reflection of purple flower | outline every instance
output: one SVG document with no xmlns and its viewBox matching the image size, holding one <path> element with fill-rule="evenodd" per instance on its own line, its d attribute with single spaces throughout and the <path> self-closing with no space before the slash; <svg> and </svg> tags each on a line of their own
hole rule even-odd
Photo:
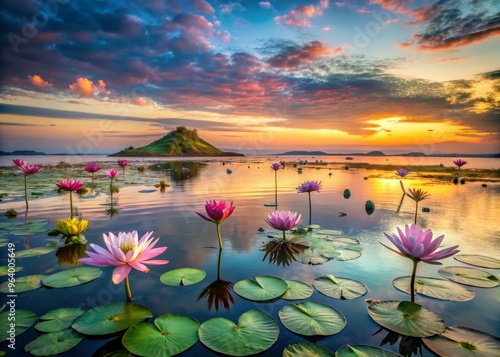
<svg viewBox="0 0 500 357">
<path fill-rule="evenodd" d="M 182 173 L 186 174 L 190 172 L 190 169 L 185 167 L 182 167 L 181 172 L 182 170 Z"/>
<path fill-rule="evenodd" d="M 405 169 L 399 169 L 398 168 L 397 173 L 400 177 L 404 177 L 408 175 L 409 173 L 410 175 L 410 171 L 409 171 Z"/>
<path fill-rule="evenodd" d="M 456 159 L 458 160 L 454 160 L 453 162 L 460 170 L 461 166 L 462 166 L 468 163 L 467 161 L 460 159 Z"/>
<path fill-rule="evenodd" d="M 282 168 L 280 167 L 282 167 L 280 163 L 275 163 L 271 165 L 271 168 L 275 170 L 278 170 Z"/>
</svg>

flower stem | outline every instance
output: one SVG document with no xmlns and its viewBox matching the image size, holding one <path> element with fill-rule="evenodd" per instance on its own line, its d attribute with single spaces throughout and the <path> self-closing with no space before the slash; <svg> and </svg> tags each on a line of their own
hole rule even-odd
<svg viewBox="0 0 500 357">
<path fill-rule="evenodd" d="M 125 289 L 127 300 L 127 302 L 131 302 L 132 300 L 132 295 L 130 287 L 130 283 L 129 282 L 128 276 L 126 276 L 124 281 L 125 285 Z"/>
<path fill-rule="evenodd" d="M 415 282 L 416 272 L 417 268 L 418 260 L 413 260 L 413 267 L 410 285 L 411 298 L 411 302 L 415 302 L 415 297 L 416 293 L 415 288 Z"/>
<path fill-rule="evenodd" d="M 222 244 L 222 240 L 220 230 L 220 223 L 216 223 L 218 239 L 219 243 L 219 249 L 222 250 L 223 248 Z"/>
<path fill-rule="evenodd" d="M 312 214 L 311 197 L 311 193 L 312 192 L 308 191 L 309 199 L 309 225 L 313 224 L 312 223 L 312 218 L 311 220 Z"/>
<path fill-rule="evenodd" d="M 417 223 L 418 206 L 418 200 L 416 203 L 415 217 L 414 222 L 415 226 Z"/>
<path fill-rule="evenodd" d="M 286 241 L 286 237 L 285 230 L 283 230 L 283 241 Z"/>
<path fill-rule="evenodd" d="M 24 181 L 25 185 L 25 197 L 26 207 L 26 211 L 28 211 L 29 207 L 28 202 L 28 198 L 27 181 L 27 175 L 24 175 L 25 183 Z"/>
<path fill-rule="evenodd" d="M 73 206 L 72 195 L 72 191 L 69 191 L 70 199 L 70 217 L 73 218 Z"/>
<path fill-rule="evenodd" d="M 275 204 L 276 210 L 278 206 L 277 195 L 277 170 L 275 170 Z"/>
</svg>

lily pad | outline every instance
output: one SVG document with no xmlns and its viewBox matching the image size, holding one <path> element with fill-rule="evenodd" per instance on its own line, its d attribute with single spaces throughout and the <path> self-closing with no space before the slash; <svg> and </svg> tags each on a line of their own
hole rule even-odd
<svg viewBox="0 0 500 357">
<path fill-rule="evenodd" d="M 164 357 L 176 355 L 188 349 L 198 341 L 198 336 L 199 322 L 189 316 L 177 314 L 165 314 L 155 319 L 153 324 L 145 322 L 141 322 L 130 327 L 123 336 L 122 343 L 131 353 L 141 356 Z"/>
<path fill-rule="evenodd" d="M 371 200 L 367 200 L 365 204 L 365 212 L 369 215 L 371 215 L 375 210 L 375 205 Z"/>
<path fill-rule="evenodd" d="M 32 235 L 45 232 L 46 231 L 45 227 L 48 221 L 49 220 L 39 220 L 26 223 L 14 224 L 10 226 L 4 228 L 8 230 L 10 234 L 15 235 Z"/>
<path fill-rule="evenodd" d="M 11 291 L 11 288 L 9 286 L 9 281 L 3 282 L 5 283 L 0 284 L 0 292 L 8 294 L 11 293 L 19 293 L 34 290 L 41 287 L 41 280 L 47 275 L 29 275 L 31 276 L 16 277 L 14 291 Z"/>
<path fill-rule="evenodd" d="M 492 257 L 481 255 L 474 255 L 463 254 L 459 255 L 455 255 L 453 258 L 464 263 L 480 267 L 492 269 L 500 269 L 500 260 Z"/>
<path fill-rule="evenodd" d="M 327 348 L 318 344 L 310 342 L 300 342 L 295 344 L 287 346 L 283 351 L 282 357 L 305 357 L 303 356 L 312 357 L 335 357 L 335 354 Z"/>
<path fill-rule="evenodd" d="M 55 332 L 62 331 L 71 327 L 71 325 L 76 318 L 85 312 L 85 310 L 78 308 L 69 308 L 63 307 L 50 311 L 43 315 L 38 319 L 44 320 L 35 325 L 35 329 L 42 332 Z"/>
<path fill-rule="evenodd" d="M 385 328 L 403 335 L 415 337 L 426 337 L 443 332 L 445 328 L 445 324 L 441 318 L 418 304 L 408 301 L 384 301 L 372 303 L 368 307 L 368 313 L 372 319 Z"/>
<path fill-rule="evenodd" d="M 276 207 L 277 205 L 276 203 L 272 202 L 268 202 L 264 203 L 264 206 L 267 207 Z"/>
<path fill-rule="evenodd" d="M 246 299 L 254 301 L 265 301 L 274 299 L 281 296 L 287 290 L 288 286 L 286 282 L 279 278 L 271 276 L 258 276 L 253 279 L 244 279 L 237 282 L 233 288 L 236 294 Z"/>
<path fill-rule="evenodd" d="M 360 250 L 363 248 L 359 247 L 354 247 L 352 248 L 338 249 L 339 255 L 335 257 L 335 260 L 340 261 L 347 261 L 354 260 L 360 257 L 362 254 Z"/>
<path fill-rule="evenodd" d="M 37 319 L 37 317 L 35 313 L 31 311 L 25 310 L 16 309 L 15 332 L 15 336 L 19 335 L 25 331 L 34 324 Z M 8 320 L 9 315 L 10 311 L 6 311 L 0 313 L 0 342 L 5 341 L 10 338 L 10 334 L 9 330 L 11 321 Z"/>
<path fill-rule="evenodd" d="M 345 345 L 335 352 L 335 357 L 390 357 L 401 356 L 400 354 L 387 350 L 378 347 L 366 345 Z"/>
<path fill-rule="evenodd" d="M 475 296 L 474 292 L 460 285 L 448 280 L 417 276 L 415 280 L 415 288 L 417 293 L 439 299 L 453 301 L 467 301 L 472 300 Z M 411 276 L 406 276 L 404 277 L 399 277 L 393 280 L 393 285 L 400 290 L 410 294 Z"/>
<path fill-rule="evenodd" d="M 228 355 L 235 356 L 242 356 L 253 355 L 264 351 L 270 348 L 277 340 L 279 333 L 279 326 L 272 316 L 257 309 L 253 309 L 244 313 L 240 317 L 237 325 L 227 318 L 217 317 L 208 320 L 201 325 L 198 331 L 199 338 L 202 344 L 214 351 Z"/>
<path fill-rule="evenodd" d="M 343 197 L 346 199 L 349 199 L 351 195 L 351 193 L 349 189 L 345 189 L 343 193 Z"/>
<path fill-rule="evenodd" d="M 21 258 L 32 257 L 50 253 L 57 249 L 56 247 L 46 246 L 40 246 L 42 247 L 38 247 L 19 251 L 16 251 L 15 256 L 16 254 L 16 258 Z"/>
<path fill-rule="evenodd" d="M 452 267 L 447 267 L 439 269 L 438 272 L 440 275 L 448 279 L 461 284 L 483 288 L 491 288 L 495 287 L 499 285 L 499 281 L 496 277 L 485 271 L 473 268 L 465 267 L 454 266 Z"/>
<path fill-rule="evenodd" d="M 293 280 L 285 280 L 288 286 L 287 290 L 285 292 L 281 297 L 282 299 L 287 300 L 294 300 L 307 299 L 313 294 L 314 290 L 311 286 L 305 283 L 299 281 Z"/>
<path fill-rule="evenodd" d="M 160 281 L 164 284 L 170 286 L 184 286 L 191 285 L 197 283 L 201 281 L 205 278 L 206 274 L 204 270 L 194 268 L 186 267 L 171 270 L 166 272 L 160 276 Z"/>
<path fill-rule="evenodd" d="M 25 351 L 37 356 L 51 356 L 65 352 L 76 346 L 85 337 L 72 329 L 65 329 L 65 330 L 43 334 L 25 346 Z"/>
<path fill-rule="evenodd" d="M 0 247 L 3 247 L 8 245 L 9 241 L 8 239 L 4 238 L 0 238 Z"/>
<path fill-rule="evenodd" d="M 319 292 L 330 297 L 338 299 L 344 299 L 348 300 L 357 298 L 362 296 L 366 294 L 367 290 L 366 286 L 360 282 L 346 278 L 336 277 L 330 274 L 327 275 L 314 280 L 313 285 Z"/>
<path fill-rule="evenodd" d="M 342 248 L 354 246 L 360 244 L 359 240 L 353 238 L 341 237 L 333 237 L 335 238 L 328 239 L 335 248 Z"/>
<path fill-rule="evenodd" d="M 307 228 L 312 229 L 317 229 L 321 227 L 317 224 L 311 224 L 307 226 Z"/>
<path fill-rule="evenodd" d="M 346 320 L 342 313 L 330 306 L 314 302 L 307 301 L 302 303 L 285 305 L 278 313 L 281 321 L 285 327 L 295 333 L 306 336 L 327 335 L 332 335 L 340 332 L 346 326 Z"/>
<path fill-rule="evenodd" d="M 451 327 L 446 327 L 445 331 L 439 335 L 424 338 L 423 341 L 428 348 L 435 353 L 442 356 L 464 357 L 477 356 L 497 356 L 500 349 L 500 339 L 496 337 L 480 331 L 460 326 L 453 326 Z"/>
<path fill-rule="evenodd" d="M 93 267 L 78 267 L 71 269 L 65 270 L 48 276 L 43 279 L 42 283 L 46 286 L 54 288 L 64 288 L 76 286 L 89 282 L 97 278 L 101 275 L 103 271 L 99 268 Z"/>
<path fill-rule="evenodd" d="M 0 276 L 5 276 L 9 274 L 9 267 L 7 266 L 0 266 Z M 11 270 L 14 269 L 14 270 L 10 272 L 18 272 L 24 267 L 20 266 L 16 266 L 15 268 L 11 268 Z"/>
<path fill-rule="evenodd" d="M 78 317 L 71 326 L 80 333 L 90 335 L 105 335 L 121 331 L 133 325 L 153 316 L 152 311 L 144 305 L 133 303 L 127 303 L 119 302 L 100 305 L 87 311 Z"/>
<path fill-rule="evenodd" d="M 321 235 L 332 236 L 337 237 L 343 234 L 342 230 L 330 229 L 322 229 L 315 232 L 316 235 Z"/>
</svg>

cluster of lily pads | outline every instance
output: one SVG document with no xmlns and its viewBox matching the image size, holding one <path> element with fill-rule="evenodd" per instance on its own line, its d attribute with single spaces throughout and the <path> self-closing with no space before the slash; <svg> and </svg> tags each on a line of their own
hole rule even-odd
<svg viewBox="0 0 500 357">
<path fill-rule="evenodd" d="M 77 260 L 92 267 L 80 266 L 48 275 L 40 274 L 16 278 L 16 294 L 43 287 L 69 288 L 93 281 L 103 274 L 102 267 L 114 266 L 113 283 L 124 282 L 127 301 L 100 305 L 88 310 L 68 307 L 52 310 L 39 317 L 29 310 L 16 310 L 16 336 L 35 324 L 34 328 L 43 334 L 25 346 L 25 351 L 38 356 L 49 356 L 70 350 L 87 337 L 104 336 L 119 333 L 124 352 L 140 356 L 171 356 L 184 352 L 199 341 L 209 349 L 226 355 L 243 356 L 258 354 L 267 350 L 277 341 L 280 331 L 279 324 L 273 316 L 258 309 L 249 310 L 241 315 L 236 323 L 226 318 L 216 317 L 201 323 L 188 315 L 169 313 L 156 317 L 152 323 L 146 321 L 155 316 L 153 311 L 140 303 L 133 301 L 128 276 L 132 269 L 148 272 L 147 264 L 168 264 L 163 260 L 150 260 L 165 251 L 165 247 L 154 247 L 158 239 L 151 238 L 152 232 L 147 233 L 139 240 L 136 232 L 103 235 L 105 248 L 95 244 L 90 245 L 96 252 L 86 251 L 87 257 Z M 463 301 L 473 300 L 475 293 L 462 285 L 486 288 L 499 286 L 498 278 L 485 271 L 470 267 L 444 267 L 437 272 L 446 279 L 417 276 L 416 269 L 418 262 L 440 264 L 437 260 L 452 256 L 463 263 L 491 269 L 500 269 L 500 260 L 489 257 L 474 255 L 457 255 L 456 246 L 437 251 L 444 236 L 432 239 L 432 230 L 423 230 L 414 224 L 391 234 L 384 234 L 396 248 L 388 248 L 413 261 L 412 275 L 394 278 L 392 285 L 411 296 L 411 301 L 388 301 L 368 300 L 367 314 L 382 327 L 400 335 L 421 339 L 428 349 L 439 355 L 467 356 L 481 353 L 494 355 L 500 348 L 500 342 L 497 337 L 462 326 L 446 326 L 439 316 L 415 302 L 415 296 L 419 294 L 442 300 Z M 345 316 L 338 310 L 328 305 L 308 300 L 316 289 L 320 293 L 334 299 L 351 300 L 364 296 L 368 290 L 362 282 L 330 274 L 316 277 L 311 285 L 295 280 L 284 280 L 275 276 L 264 275 L 243 279 L 233 284 L 220 279 L 220 263 L 223 247 L 220 225 L 235 211 L 233 203 L 211 200 L 205 204 L 206 214 L 196 212 L 200 217 L 215 224 L 219 246 L 218 279 L 203 289 L 198 299 L 207 298 L 210 306 L 228 308 L 234 301 L 232 292 L 244 299 L 257 302 L 272 302 L 278 299 L 299 302 L 287 304 L 277 313 L 281 324 L 293 333 L 303 336 L 332 336 L 343 330 L 347 323 Z M 274 210 L 265 220 L 275 230 L 259 232 L 270 239 L 261 249 L 272 264 L 287 266 L 294 262 L 304 264 L 322 264 L 330 260 L 345 261 L 359 258 L 363 252 L 358 240 L 342 236 L 342 232 L 313 225 L 300 226 L 301 216 L 296 212 Z M 286 346 L 282 356 L 397 356 L 398 354 L 378 347 L 365 345 L 347 345 L 334 352 L 317 343 L 303 342 Z M 168 270 L 160 276 L 160 283 L 176 287 L 200 283 L 207 276 L 203 270 L 189 267 Z M 6 235 L 27 235 L 45 232 L 46 221 L 34 221 L 23 224 L 0 222 L 0 247 L 9 244 Z M 66 238 L 67 247 L 75 240 L 81 247 L 87 226 L 84 220 L 71 218 L 56 222 L 56 232 Z M 34 248 L 16 252 L 16 258 L 25 258 L 48 253 L 63 248 L 55 244 L 51 246 Z M 300 193 L 309 192 L 309 218 L 311 214 L 310 192 L 318 192 L 322 185 L 316 181 L 307 181 L 297 188 Z M 0 341 L 9 340 L 8 310 L 0 313 Z M 79 184 L 67 180 L 59 185 L 63 190 L 74 192 Z M 0 292 L 9 294 L 9 283 L 0 283 Z M 0 267 L 0 275 L 9 275 L 8 267 Z M 367 213 L 375 207 L 367 203 Z M 349 199 L 349 191 L 344 191 L 344 197 Z M 109 175 L 111 180 L 118 174 Z"/>
</svg>

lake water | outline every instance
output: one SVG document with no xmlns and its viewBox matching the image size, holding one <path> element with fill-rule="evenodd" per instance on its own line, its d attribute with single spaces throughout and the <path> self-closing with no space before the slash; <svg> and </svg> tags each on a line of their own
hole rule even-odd
<svg viewBox="0 0 500 357">
<path fill-rule="evenodd" d="M 150 307 L 156 317 L 168 313 L 187 314 L 202 323 L 216 316 L 226 317 L 237 323 L 239 316 L 248 310 L 259 309 L 274 317 L 280 327 L 279 340 L 260 356 L 280 356 L 286 345 L 311 340 L 334 351 L 347 344 L 367 344 L 395 351 L 399 350 L 399 340 L 392 344 L 381 341 L 389 334 L 368 316 L 366 299 L 391 300 L 409 300 L 409 296 L 392 286 L 392 279 L 411 274 L 411 262 L 382 246 L 379 242 L 390 244 L 383 234 L 413 222 L 416 202 L 402 195 L 399 178 L 390 172 L 374 179 L 364 170 L 346 170 L 317 165 L 306 165 L 300 174 L 291 164 L 278 172 L 278 209 L 296 211 L 302 214 L 303 224 L 308 224 L 308 195 L 296 193 L 296 187 L 306 180 L 320 180 L 323 187 L 320 193 L 312 193 L 312 221 L 323 229 L 341 230 L 343 237 L 358 239 L 363 250 L 360 258 L 348 261 L 331 260 L 319 265 L 303 264 L 293 261 L 287 266 L 270 263 L 261 249 L 271 239 L 257 230 L 272 231 L 263 218 L 275 209 L 263 205 L 274 200 L 274 172 L 269 165 L 278 160 L 274 157 L 227 158 L 224 166 L 219 158 L 200 163 L 194 158 L 183 162 L 161 159 L 132 159 L 129 168 L 113 183 L 121 189 L 114 197 L 115 215 L 110 215 L 109 179 L 99 172 L 95 190 L 81 197 L 74 195 L 74 206 L 90 224 L 85 236 L 89 242 L 103 245 L 102 233 L 137 230 L 140 236 L 151 230 L 160 240 L 157 246 L 168 246 L 167 251 L 157 258 L 170 260 L 168 265 L 151 266 L 148 275 L 135 270 L 129 274 L 134 301 Z M 221 226 L 224 247 L 220 259 L 220 278 L 233 283 L 260 275 L 270 275 L 285 279 L 302 281 L 312 285 L 314 279 L 327 274 L 358 280 L 368 287 L 367 295 L 353 300 L 336 300 L 315 291 L 308 300 L 330 305 L 345 315 L 348 324 L 339 334 L 320 338 L 308 338 L 289 331 L 280 322 L 278 313 L 283 306 L 297 301 L 251 302 L 232 292 L 234 300 L 229 309 L 209 307 L 206 298 L 197 299 L 203 289 L 216 279 L 219 254 L 215 225 L 198 217 L 194 211 L 204 212 L 204 202 L 211 199 L 233 201 L 237 209 Z M 500 211 L 500 183 L 467 182 L 462 185 L 410 176 L 402 180 L 406 188 L 420 188 L 431 194 L 430 198 L 421 202 L 419 207 L 427 207 L 431 212 L 418 212 L 418 225 L 433 230 L 435 236 L 445 234 L 443 246 L 460 245 L 461 254 L 480 254 L 500 259 L 500 229 L 497 221 Z M 114 286 L 111 281 L 112 268 L 105 267 L 103 275 L 90 283 L 66 289 L 41 288 L 17 295 L 16 308 L 30 310 L 39 316 L 57 307 L 80 307 L 87 309 L 110 302 L 125 301 L 124 283 Z M 489 289 L 469 287 L 476 295 L 473 300 L 465 302 L 445 301 L 417 295 L 416 301 L 442 318 L 447 326 L 464 326 L 499 336 L 500 309 L 499 287 Z M 83 171 L 64 170 L 54 171 L 48 169 L 28 178 L 30 192 L 41 191 L 40 195 L 30 196 L 29 220 L 48 219 L 47 230 L 55 228 L 55 220 L 69 217 L 69 199 L 67 194 L 57 194 L 36 182 L 55 178 L 52 184 L 63 178 L 76 178 L 89 183 L 89 174 Z M 0 202 L 1 213 L 13 207 L 21 214 L 11 221 L 3 216 L 0 222 L 24 222 L 23 177 L 12 168 L 2 170 L 1 192 L 13 192 Z M 53 252 L 42 256 L 18 259 L 16 264 L 23 267 L 16 277 L 34 274 L 50 274 L 67 268 Z M 164 286 L 159 279 L 164 272 L 178 267 L 194 267 L 206 271 L 206 279 L 194 285 L 178 287 Z M 76 347 L 61 356 L 92 356 L 102 346 L 117 336 L 86 338 Z M 18 250 L 45 245 L 51 237 L 41 233 L 28 236 L 7 236 Z M 16 338 L 18 356 L 26 344 L 41 335 L 32 327 Z M 467 168 L 500 168 L 498 159 L 466 159 L 470 162 Z M 67 157 L 37 156 L 24 159 L 34 164 L 73 162 Z M 198 342 L 181 356 L 219 356 Z M 118 168 L 115 159 L 103 156 L 77 157 L 82 163 L 97 160 L 106 168 Z M 354 162 L 405 164 L 400 157 L 377 158 L 355 157 Z M 441 278 L 437 271 L 442 267 L 420 263 L 416 275 Z M 441 163 L 451 167 L 453 158 L 425 158 L 426 162 L 420 164 Z M 306 157 L 308 161 L 345 162 L 343 157 Z M 467 266 L 451 257 L 442 261 L 443 266 Z M 153 186 L 163 179 L 171 185 L 162 193 Z M 369 216 L 365 211 L 366 200 L 374 201 L 375 211 Z M 2 265 L 6 265 L 7 247 L 0 249 Z M 191 168 L 191 174 L 182 175 L 179 169 L 183 166 Z M 347 199 L 342 195 L 345 189 L 350 189 L 351 197 Z M 498 270 L 480 268 L 497 276 Z M 422 356 L 433 355 L 422 346 Z M 136 166 L 143 166 L 147 169 L 140 175 Z M 11 157 L 0 166 L 11 166 Z M 8 350 L 5 341 L 0 349 Z M 348 213 L 340 218 L 339 212 Z"/>
</svg>

